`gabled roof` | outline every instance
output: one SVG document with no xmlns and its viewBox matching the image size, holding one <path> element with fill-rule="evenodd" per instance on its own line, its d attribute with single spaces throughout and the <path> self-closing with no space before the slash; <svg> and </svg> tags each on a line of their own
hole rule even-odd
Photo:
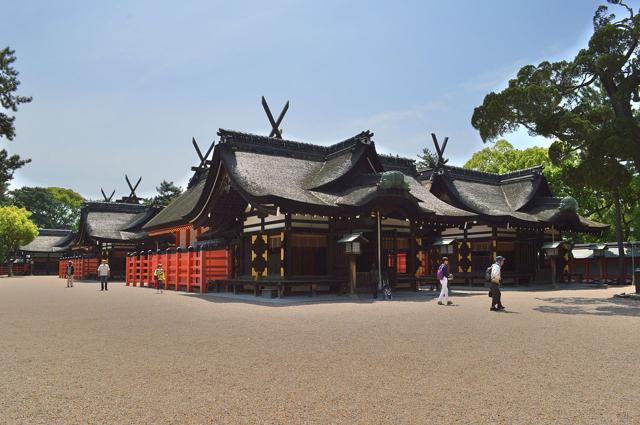
<svg viewBox="0 0 640 425">
<path fill-rule="evenodd" d="M 210 194 L 216 192 L 216 185 L 225 184 L 236 191 L 249 203 L 255 207 L 260 205 L 278 207 L 284 212 L 303 212 L 328 215 L 353 214 L 370 207 L 372 203 L 384 198 L 387 205 L 396 205 L 423 216 L 469 217 L 475 215 L 459 209 L 440 201 L 417 181 L 413 161 L 394 157 L 382 157 L 378 155 L 370 132 L 362 132 L 353 137 L 330 146 L 322 146 L 224 130 L 219 130 L 220 142 L 215 147 L 210 174 L 201 199 L 195 209 L 199 211 L 199 223 L 203 222 L 203 213 L 214 208 Z M 377 187 L 381 174 L 388 170 L 405 171 L 404 178 L 409 188 L 408 192 L 382 190 Z"/>
<path fill-rule="evenodd" d="M 143 226 L 143 230 L 149 231 L 155 229 L 160 229 L 182 224 L 188 223 L 187 216 L 193 209 L 201 196 L 206 182 L 206 177 L 189 188 L 156 215 Z"/>
<path fill-rule="evenodd" d="M 27 253 L 53 253 L 65 251 L 70 240 L 74 235 L 71 230 L 59 229 L 39 229 L 39 234 L 33 241 L 26 245 L 20 247 L 20 250 Z"/>
<path fill-rule="evenodd" d="M 511 220 L 514 224 L 518 222 L 531 224 L 564 226 L 579 231 L 603 231 L 609 226 L 589 220 L 574 213 L 560 211 L 561 198 L 554 196 L 542 172 L 544 167 L 540 166 L 503 174 L 488 173 L 445 165 L 435 170 L 431 169 L 420 172 L 420 178 L 436 195 L 454 205 L 477 213 L 488 218 Z"/>
<path fill-rule="evenodd" d="M 82 209 L 78 235 L 75 240 L 75 244 L 81 244 L 87 239 L 97 240 L 107 242 L 134 242 L 147 238 L 147 233 L 141 229 L 158 211 L 157 207 L 135 204 L 100 202 L 86 202 Z"/>
</svg>

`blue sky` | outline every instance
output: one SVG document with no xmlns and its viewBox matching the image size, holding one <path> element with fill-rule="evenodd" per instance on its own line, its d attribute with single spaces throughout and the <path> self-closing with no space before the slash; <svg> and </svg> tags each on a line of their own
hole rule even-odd
<svg viewBox="0 0 640 425">
<path fill-rule="evenodd" d="M 276 115 L 287 99 L 292 104 L 283 124 L 285 138 L 323 144 L 342 140 L 370 128 L 379 151 L 414 158 L 430 141 L 429 133 L 450 137 L 447 153 L 452 163 L 461 165 L 483 145 L 469 118 L 488 92 L 500 90 L 521 66 L 547 59 L 571 58 L 588 41 L 594 10 L 605 0 L 465 1 L 272 1 L 268 2 L 166 1 L 23 1 L 4 4 L 0 25 L 0 43 L 16 49 L 22 94 L 34 96 L 33 103 L 21 106 L 16 118 L 17 136 L 13 142 L 0 141 L 0 145 L 34 161 L 18 172 L 13 185 L 67 186 L 90 198 L 99 198 L 101 187 L 120 196 L 126 194 L 125 172 L 133 179 L 143 176 L 138 195 L 152 194 L 162 178 L 184 185 L 197 158 L 190 141 L 194 136 L 203 147 L 215 139 L 218 127 L 267 134 L 271 130 L 260 104 L 260 96 L 265 95 Z M 547 143 L 520 132 L 507 136 L 518 148 Z"/>
</svg>

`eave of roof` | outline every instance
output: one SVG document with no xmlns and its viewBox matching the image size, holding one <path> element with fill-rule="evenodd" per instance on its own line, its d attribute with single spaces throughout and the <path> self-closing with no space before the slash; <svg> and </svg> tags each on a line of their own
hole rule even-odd
<svg viewBox="0 0 640 425">
<path fill-rule="evenodd" d="M 202 195 L 206 182 L 205 178 L 187 190 L 145 224 L 142 228 L 148 231 L 177 226 L 177 225 L 188 224 L 187 216 L 191 213 L 193 209 Z"/>
<path fill-rule="evenodd" d="M 82 245 L 86 239 L 108 242 L 127 242 L 134 243 L 147 237 L 146 233 L 139 228 L 159 210 L 155 207 L 136 204 L 101 202 L 88 202 L 82 207 L 79 231 L 74 241 L 74 245 Z"/>
<path fill-rule="evenodd" d="M 26 245 L 20 247 L 20 251 L 34 253 L 38 252 L 47 253 L 53 253 L 65 251 L 66 246 L 59 246 L 68 241 L 73 234 L 71 230 L 61 229 L 40 229 L 39 234 L 33 241 Z"/>
</svg>

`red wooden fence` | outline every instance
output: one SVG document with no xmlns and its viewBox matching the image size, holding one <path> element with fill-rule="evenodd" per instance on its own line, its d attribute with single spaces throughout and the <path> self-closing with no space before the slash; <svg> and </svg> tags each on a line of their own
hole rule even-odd
<svg viewBox="0 0 640 425">
<path fill-rule="evenodd" d="M 165 275 L 167 289 L 184 290 L 192 293 L 194 287 L 198 287 L 200 293 L 205 293 L 206 285 L 209 280 L 230 278 L 231 266 L 229 250 L 224 249 L 210 250 L 152 253 L 129 255 L 126 262 L 126 286 L 156 287 L 156 282 L 154 274 L 158 264 L 162 264 Z"/>
<path fill-rule="evenodd" d="M 14 276 L 22 276 L 30 274 L 30 265 L 27 263 L 14 263 L 12 269 Z M 9 271 L 8 264 L 4 263 L 0 265 L 0 275 L 8 275 Z"/>
<path fill-rule="evenodd" d="M 97 271 L 100 261 L 98 257 L 88 258 L 77 257 L 75 258 L 64 258 L 60 259 L 59 264 L 58 276 L 61 278 L 66 278 L 66 267 L 69 261 L 72 261 L 74 266 L 74 279 L 79 280 L 85 280 L 92 276 L 97 276 Z"/>
</svg>

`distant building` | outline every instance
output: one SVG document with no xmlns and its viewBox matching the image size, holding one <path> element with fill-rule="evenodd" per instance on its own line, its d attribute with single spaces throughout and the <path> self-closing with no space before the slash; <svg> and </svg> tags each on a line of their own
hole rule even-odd
<svg viewBox="0 0 640 425">
<path fill-rule="evenodd" d="M 54 275 L 58 274 L 59 265 L 59 260 L 68 249 L 75 235 L 71 230 L 57 229 L 39 229 L 39 235 L 30 243 L 20 247 L 20 253 L 23 259 L 31 259 L 26 263 L 31 265 L 30 273 L 36 275 Z"/>
</svg>

